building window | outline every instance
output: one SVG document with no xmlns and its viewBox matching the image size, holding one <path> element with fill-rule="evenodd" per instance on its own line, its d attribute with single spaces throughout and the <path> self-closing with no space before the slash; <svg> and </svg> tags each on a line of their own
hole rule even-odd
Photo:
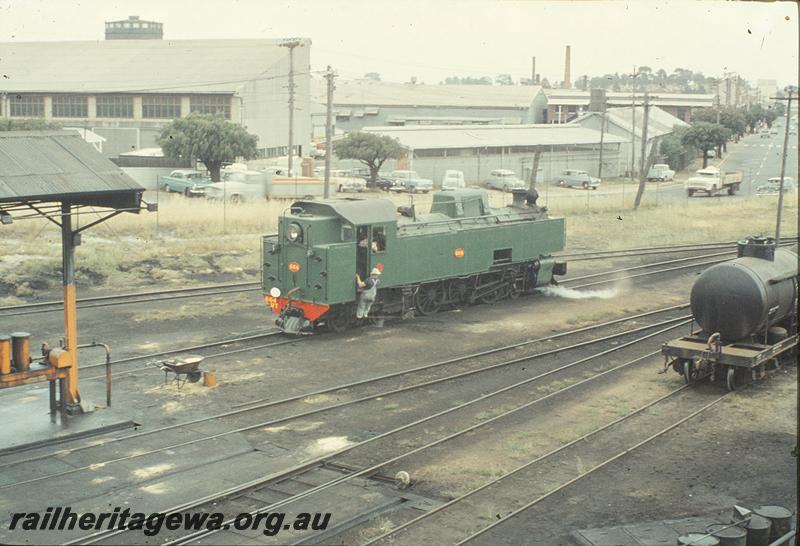
<svg viewBox="0 0 800 546">
<path fill-rule="evenodd" d="M 145 95 L 142 99 L 142 118 L 171 119 L 181 117 L 181 97 L 176 95 Z"/>
<path fill-rule="evenodd" d="M 96 97 L 96 113 L 97 117 L 106 118 L 133 118 L 133 97 L 121 95 L 101 95 Z"/>
<path fill-rule="evenodd" d="M 86 96 L 82 95 L 54 95 L 52 98 L 52 116 L 55 118 L 84 118 L 88 117 L 88 100 Z"/>
<path fill-rule="evenodd" d="M 10 116 L 15 117 L 44 117 L 44 97 L 33 95 L 12 95 L 10 98 Z"/>
<path fill-rule="evenodd" d="M 226 119 L 230 119 L 231 115 L 231 97 L 227 95 L 197 95 L 190 98 L 190 112 L 202 114 L 222 114 Z"/>
</svg>

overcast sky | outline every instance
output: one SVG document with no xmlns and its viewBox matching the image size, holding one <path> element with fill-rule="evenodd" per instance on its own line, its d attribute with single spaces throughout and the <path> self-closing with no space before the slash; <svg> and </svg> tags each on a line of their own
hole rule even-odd
<svg viewBox="0 0 800 546">
<path fill-rule="evenodd" d="M 312 69 L 321 70 L 329 63 L 344 78 L 357 78 L 368 72 L 378 72 L 386 81 L 408 81 L 411 76 L 427 83 L 437 83 L 449 75 L 493 76 L 510 72 L 515 79 L 530 76 L 531 56 L 536 56 L 537 72 L 554 82 L 563 79 L 564 45 L 572 45 L 572 77 L 631 71 L 634 65 L 646 65 L 655 69 L 687 68 L 713 77 L 734 71 L 751 81 L 764 78 L 776 79 L 781 86 L 798 81 L 798 8 L 794 2 L 650 1 L 644 0 L 600 2 L 480 0 L 283 0 L 148 0 L 132 1 L 96 0 L 0 0 L 0 41 L 103 40 L 104 22 L 134 15 L 164 23 L 164 39 L 311 37 Z"/>
</svg>

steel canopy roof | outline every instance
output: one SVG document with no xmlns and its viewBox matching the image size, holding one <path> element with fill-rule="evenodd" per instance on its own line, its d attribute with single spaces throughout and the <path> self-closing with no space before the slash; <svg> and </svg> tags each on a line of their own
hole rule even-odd
<svg viewBox="0 0 800 546">
<path fill-rule="evenodd" d="M 0 133 L 0 203 L 67 202 L 76 205 L 98 206 L 119 209 L 138 209 L 145 189 L 124 173 L 113 163 L 100 154 L 73 131 L 13 131 Z"/>
</svg>

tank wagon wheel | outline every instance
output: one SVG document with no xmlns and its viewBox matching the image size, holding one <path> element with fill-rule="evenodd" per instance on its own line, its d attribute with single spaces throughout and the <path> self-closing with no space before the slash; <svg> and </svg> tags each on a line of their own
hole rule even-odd
<svg viewBox="0 0 800 546">
<path fill-rule="evenodd" d="M 698 373 L 693 364 L 692 360 L 684 360 L 683 367 L 683 374 L 685 382 L 688 386 L 694 384 L 697 380 Z"/>
<path fill-rule="evenodd" d="M 737 369 L 734 367 L 729 367 L 727 373 L 727 379 L 726 377 L 727 387 L 728 391 L 732 392 L 737 390 L 743 386 L 742 378 L 740 373 L 737 373 Z"/>
<path fill-rule="evenodd" d="M 436 313 L 440 308 L 442 300 L 442 295 L 438 285 L 436 284 L 429 284 L 419 287 L 414 297 L 415 308 L 420 315 L 425 316 Z"/>
</svg>

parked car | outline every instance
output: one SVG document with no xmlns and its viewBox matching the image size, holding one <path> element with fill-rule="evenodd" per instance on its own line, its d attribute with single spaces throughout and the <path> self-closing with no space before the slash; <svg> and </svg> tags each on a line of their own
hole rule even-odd
<svg viewBox="0 0 800 546">
<path fill-rule="evenodd" d="M 514 189 L 523 189 L 527 187 L 526 183 L 517 177 L 514 171 L 503 169 L 499 169 L 491 171 L 489 177 L 485 182 L 486 186 L 489 188 L 497 189 L 508 193 Z"/>
<path fill-rule="evenodd" d="M 780 177 L 773 177 L 768 179 L 766 183 L 761 185 L 756 188 L 756 194 L 760 196 L 765 195 L 778 194 L 780 189 Z M 794 191 L 795 187 L 792 177 L 784 177 L 783 192 L 786 193 Z"/>
<path fill-rule="evenodd" d="M 433 181 L 429 179 L 422 179 L 415 171 L 399 170 L 390 172 L 389 179 L 393 181 L 393 186 L 389 188 L 390 191 L 416 193 L 418 192 L 427 193 L 433 189 Z"/>
<path fill-rule="evenodd" d="M 213 183 L 206 187 L 206 198 L 212 200 L 225 200 L 235 203 L 246 201 L 254 201 L 265 197 L 264 173 L 259 171 L 230 171 L 225 173 L 221 182 Z"/>
<path fill-rule="evenodd" d="M 648 181 L 669 181 L 673 180 L 675 172 L 669 168 L 668 164 L 654 164 L 648 172 L 647 177 Z"/>
<path fill-rule="evenodd" d="M 775 128 L 773 128 L 768 132 L 772 135 L 777 135 L 778 133 L 777 129 Z"/>
<path fill-rule="evenodd" d="M 366 190 L 366 182 L 364 179 L 354 175 L 350 170 L 334 170 L 332 169 L 330 173 L 330 181 L 331 185 L 336 187 L 337 191 L 341 193 L 350 192 L 362 192 Z"/>
<path fill-rule="evenodd" d="M 210 178 L 200 171 L 192 170 L 174 170 L 167 176 L 162 176 L 158 177 L 158 188 L 168 193 L 173 192 L 182 193 L 188 197 L 197 196 L 201 196 L 205 194 L 205 190 L 212 182 Z"/>
<path fill-rule="evenodd" d="M 762 130 L 759 135 L 762 139 L 766 138 L 770 138 L 770 132 L 767 130 Z"/>
<path fill-rule="evenodd" d="M 562 172 L 557 179 L 557 184 L 562 187 L 581 187 L 585 189 L 589 189 L 596 190 L 602 181 L 599 178 L 591 177 L 588 172 L 583 170 L 567 169 Z"/>
<path fill-rule="evenodd" d="M 446 170 L 442 180 L 442 184 L 441 186 L 442 190 L 453 190 L 467 187 L 466 186 L 463 172 L 459 170 Z"/>
</svg>

